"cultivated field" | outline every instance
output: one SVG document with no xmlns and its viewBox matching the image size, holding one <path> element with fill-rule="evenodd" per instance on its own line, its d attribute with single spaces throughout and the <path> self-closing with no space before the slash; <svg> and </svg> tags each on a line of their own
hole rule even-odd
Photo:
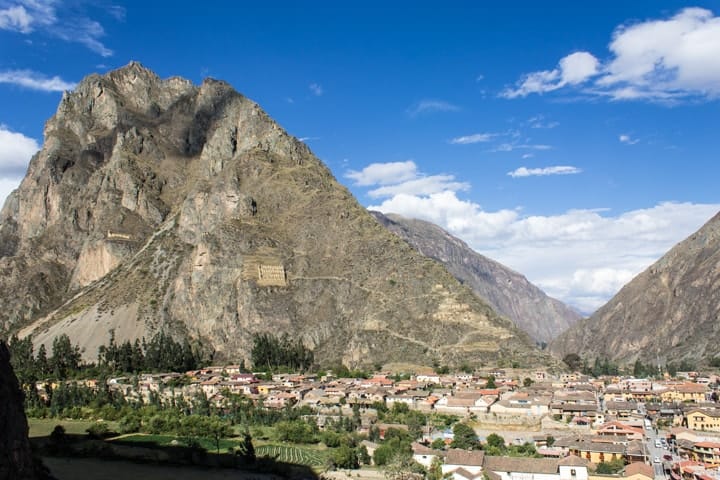
<svg viewBox="0 0 720 480">
<path fill-rule="evenodd" d="M 265 456 L 266 457 L 274 458 L 278 461 L 315 467 L 323 466 L 325 461 L 325 457 L 322 452 L 313 449 L 282 445 L 263 445 L 256 448 L 256 456 L 259 457 Z"/>
</svg>

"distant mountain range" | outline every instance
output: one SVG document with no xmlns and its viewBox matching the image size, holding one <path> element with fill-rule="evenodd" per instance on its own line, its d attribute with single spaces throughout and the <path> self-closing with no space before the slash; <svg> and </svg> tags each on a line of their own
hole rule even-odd
<svg viewBox="0 0 720 480">
<path fill-rule="evenodd" d="M 255 333 L 289 334 L 314 350 L 316 360 L 324 365 L 359 366 L 398 361 L 427 365 L 437 362 L 449 365 L 515 363 L 527 366 L 553 362 L 527 334 L 495 311 L 437 262 L 426 257 L 380 225 L 331 174 L 303 143 L 289 135 L 258 106 L 221 81 L 206 80 L 199 87 L 182 78 L 162 79 L 136 62 L 104 75 L 90 75 L 63 97 L 56 114 L 46 123 L 43 149 L 33 157 L 20 188 L 9 196 L 0 215 L 0 288 L 4 292 L 0 320 L 0 330 L 33 336 L 35 344 L 48 344 L 62 332 L 83 348 L 85 357 L 94 360 L 99 345 L 107 343 L 112 330 L 117 342 L 144 337 L 148 339 L 160 330 L 192 341 L 195 348 L 212 351 L 218 359 L 240 361 L 249 357 Z M 554 325 L 535 330 L 546 339 L 558 328 Z M 520 276 L 508 276 L 499 281 L 523 283 Z"/>
<path fill-rule="evenodd" d="M 548 343 L 583 317 L 560 301 L 549 297 L 522 275 L 476 252 L 465 243 L 432 223 L 416 219 L 410 219 L 394 214 L 383 214 L 379 212 L 371 212 L 385 227 L 402 238 L 421 253 L 442 263 L 453 276 L 468 286 L 481 298 L 489 303 L 495 311 L 511 320 L 539 343 Z"/>
<path fill-rule="evenodd" d="M 701 364 L 720 356 L 720 214 L 717 214 L 695 233 L 675 246 L 664 256 L 622 288 L 619 293 L 590 317 L 577 323 L 553 342 L 550 347 L 559 357 L 574 352 L 586 358 L 605 358 L 622 363 L 630 363 L 637 360 L 654 365 L 685 360 Z"/>
</svg>

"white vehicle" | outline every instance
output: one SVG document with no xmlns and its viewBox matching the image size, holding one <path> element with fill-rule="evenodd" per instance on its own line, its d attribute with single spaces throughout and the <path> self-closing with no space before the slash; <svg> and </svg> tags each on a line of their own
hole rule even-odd
<svg viewBox="0 0 720 480">
<path fill-rule="evenodd" d="M 659 457 L 655 456 L 653 462 L 655 463 L 659 463 L 661 462 Z"/>
<path fill-rule="evenodd" d="M 660 440 L 658 439 L 656 439 L 655 442 L 655 447 L 657 448 L 661 448 L 662 445 Z"/>
<path fill-rule="evenodd" d="M 645 429 L 650 430 L 652 429 L 652 424 L 650 420 L 649 419 L 645 419 L 644 421 Z"/>
</svg>

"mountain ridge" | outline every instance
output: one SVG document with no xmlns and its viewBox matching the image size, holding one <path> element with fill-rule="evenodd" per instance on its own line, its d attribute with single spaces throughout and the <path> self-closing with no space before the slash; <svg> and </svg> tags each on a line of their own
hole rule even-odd
<svg viewBox="0 0 720 480">
<path fill-rule="evenodd" d="M 396 214 L 370 211 L 386 228 L 398 235 L 423 254 L 440 262 L 447 268 L 453 276 L 468 286 L 497 312 L 507 317 L 539 343 L 547 343 L 583 317 L 561 302 L 548 296 L 519 273 L 473 250 L 463 241 L 436 225 L 423 220 L 407 218 Z"/>
<path fill-rule="evenodd" d="M 605 358 L 622 363 L 630 363 L 637 360 L 654 365 L 686 360 L 702 363 L 716 357 L 720 352 L 717 347 L 720 342 L 720 212 L 697 231 L 676 245 L 652 265 L 629 282 L 608 302 L 587 319 L 581 321 L 551 343 L 551 350 L 561 356 L 571 353 L 576 353 L 587 358 Z"/>
</svg>

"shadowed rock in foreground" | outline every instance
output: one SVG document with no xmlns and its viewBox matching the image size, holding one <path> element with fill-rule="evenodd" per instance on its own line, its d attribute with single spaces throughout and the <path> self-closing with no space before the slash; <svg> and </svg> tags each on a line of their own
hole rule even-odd
<svg viewBox="0 0 720 480">
<path fill-rule="evenodd" d="M 23 396 L 16 377 L 10 364 L 10 355 L 6 344 L 0 340 L 0 480 L 23 480 L 46 479 L 51 478 L 39 462 L 33 456 L 28 438 L 28 426 L 23 407 Z"/>
</svg>

